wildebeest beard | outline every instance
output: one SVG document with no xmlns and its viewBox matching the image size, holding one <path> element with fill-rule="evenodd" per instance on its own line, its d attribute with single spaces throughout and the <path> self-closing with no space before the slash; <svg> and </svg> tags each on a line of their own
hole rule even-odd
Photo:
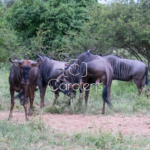
<svg viewBox="0 0 150 150">
<path fill-rule="evenodd" d="M 56 82 L 56 87 L 59 89 L 61 89 L 61 93 L 62 92 L 66 95 L 72 98 L 76 96 L 76 90 L 74 89 L 66 89 L 66 87 L 63 83 L 62 85 L 62 82 Z"/>
<path fill-rule="evenodd" d="M 24 67 L 22 68 L 23 70 L 23 78 L 25 81 L 26 82 L 29 78 L 29 72 L 31 68 L 29 67 Z"/>
</svg>

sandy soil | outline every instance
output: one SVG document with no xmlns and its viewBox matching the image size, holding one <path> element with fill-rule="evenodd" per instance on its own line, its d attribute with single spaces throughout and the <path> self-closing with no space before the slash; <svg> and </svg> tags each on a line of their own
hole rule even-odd
<svg viewBox="0 0 150 150">
<path fill-rule="evenodd" d="M 122 133 L 126 135 L 130 135 L 131 133 L 135 136 L 143 136 L 150 137 L 150 117 L 144 116 L 135 117 L 131 117 L 113 116 L 100 116 L 94 115 L 88 116 L 80 115 L 76 115 L 56 114 L 43 114 L 42 117 L 45 124 L 50 126 L 55 129 L 59 130 L 61 132 L 78 132 L 86 130 L 95 130 L 93 131 L 97 130 L 97 132 L 100 128 L 103 131 L 107 131 L 116 132 L 120 130 Z M 22 113 L 14 112 L 11 121 L 16 122 L 25 122 L 25 118 L 24 113 Z M 0 112 L 0 118 L 1 120 L 5 120 L 9 117 L 8 116 L 9 113 L 4 112 Z M 38 114 L 35 118 L 39 118 Z"/>
</svg>

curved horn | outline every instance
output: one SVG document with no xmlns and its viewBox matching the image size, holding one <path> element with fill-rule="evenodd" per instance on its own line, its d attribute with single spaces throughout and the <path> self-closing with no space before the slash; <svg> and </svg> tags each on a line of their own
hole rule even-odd
<svg viewBox="0 0 150 150">
<path fill-rule="evenodd" d="M 22 64 L 23 60 L 12 60 L 10 56 L 9 58 L 9 60 L 11 63 L 15 63 Z"/>
<path fill-rule="evenodd" d="M 38 64 L 42 64 L 44 61 L 42 57 L 38 54 L 36 54 L 41 60 L 42 61 Z"/>
<path fill-rule="evenodd" d="M 57 82 L 60 82 L 61 78 L 62 78 L 63 74 L 59 75 L 57 78 Z"/>
<path fill-rule="evenodd" d="M 90 52 L 92 50 L 90 49 L 87 51 Z"/>
<path fill-rule="evenodd" d="M 88 52 L 93 51 L 96 49 L 94 48 L 90 49 L 89 48 Z"/>
</svg>

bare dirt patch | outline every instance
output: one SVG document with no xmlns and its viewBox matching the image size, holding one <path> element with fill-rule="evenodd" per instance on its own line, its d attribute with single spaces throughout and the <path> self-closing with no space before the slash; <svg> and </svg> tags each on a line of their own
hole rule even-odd
<svg viewBox="0 0 150 150">
<path fill-rule="evenodd" d="M 80 132 L 86 130 L 86 131 L 89 130 L 89 131 L 93 130 L 97 130 L 97 132 L 100 128 L 103 131 L 107 131 L 116 132 L 120 130 L 123 134 L 128 135 L 132 134 L 135 136 L 143 136 L 150 137 L 150 117 L 144 116 L 135 117 L 131 117 L 113 116 L 103 116 L 93 115 L 89 116 L 79 115 L 75 115 L 57 114 L 43 114 L 45 115 L 41 115 L 45 124 L 60 131 L 61 132 L 69 132 L 67 133 L 74 132 Z M 25 118 L 24 113 L 14 112 L 11 121 L 16 122 L 25 122 Z M 10 113 L 4 112 L 0 112 L 0 118 L 1 120 L 5 120 L 8 118 L 8 114 Z M 38 115 L 34 118 L 39 118 L 40 116 Z M 30 119 L 32 118 L 31 116 Z"/>
</svg>

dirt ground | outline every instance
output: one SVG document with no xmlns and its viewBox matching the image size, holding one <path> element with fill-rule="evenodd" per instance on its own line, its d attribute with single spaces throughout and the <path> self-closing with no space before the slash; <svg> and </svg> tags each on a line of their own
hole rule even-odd
<svg viewBox="0 0 150 150">
<path fill-rule="evenodd" d="M 128 135 L 132 134 L 131 133 L 135 136 L 143 136 L 150 137 L 150 117 L 144 116 L 132 117 L 114 116 L 103 116 L 93 115 L 89 116 L 79 115 L 75 115 L 57 114 L 44 114 L 43 116 L 42 114 L 43 121 L 44 121 L 46 125 L 50 126 L 55 129 L 59 130 L 61 132 L 69 132 L 67 133 L 74 132 L 87 131 L 87 130 L 91 131 L 92 130 L 97 130 L 97 132 L 100 128 L 103 131 L 107 131 L 116 132 L 120 130 L 123 134 Z M 25 122 L 25 118 L 24 113 L 22 113 L 14 112 L 11 121 L 16 122 Z M 5 120 L 8 118 L 8 114 L 10 113 L 4 112 L 0 112 L 0 118 L 1 120 Z M 39 118 L 38 114 L 35 118 Z"/>
</svg>

